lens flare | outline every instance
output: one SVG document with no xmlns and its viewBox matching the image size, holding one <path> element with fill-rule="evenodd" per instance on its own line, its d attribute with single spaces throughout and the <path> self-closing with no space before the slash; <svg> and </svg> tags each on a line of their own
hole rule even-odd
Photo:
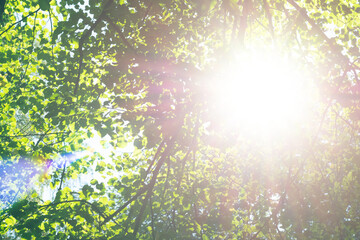
<svg viewBox="0 0 360 240">
<path fill-rule="evenodd" d="M 21 158 L 17 160 L 8 161 L 7 164 L 3 163 L 0 167 L 0 197 L 2 204 L 0 204 L 0 209 L 8 206 L 15 202 L 20 197 L 32 190 L 37 189 L 42 182 L 49 179 L 51 174 L 55 171 L 63 168 L 64 164 L 69 165 L 77 160 L 93 154 L 94 150 L 89 147 L 89 150 L 62 154 L 52 159 L 31 159 Z"/>
<path fill-rule="evenodd" d="M 303 120 L 306 115 L 307 105 L 309 98 L 307 90 L 308 78 L 297 66 L 294 62 L 289 59 L 278 54 L 267 54 L 258 52 L 250 54 L 239 56 L 216 69 L 212 77 L 211 88 L 211 100 L 215 108 L 213 113 L 216 117 L 216 121 L 223 121 L 228 128 L 236 129 L 256 135 L 261 134 L 267 134 L 274 135 L 288 130 Z"/>
</svg>

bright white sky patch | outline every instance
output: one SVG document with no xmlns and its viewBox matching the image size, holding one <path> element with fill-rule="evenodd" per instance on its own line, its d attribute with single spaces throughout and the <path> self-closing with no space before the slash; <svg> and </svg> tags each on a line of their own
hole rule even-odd
<svg viewBox="0 0 360 240">
<path fill-rule="evenodd" d="M 253 133 L 269 133 L 274 134 L 292 127 L 294 123 L 300 121 L 306 114 L 306 103 L 308 99 L 306 88 L 308 81 L 306 77 L 297 67 L 295 63 L 284 57 L 274 54 L 257 52 L 251 54 L 239 56 L 234 60 L 229 63 L 219 67 L 218 72 L 214 74 L 214 78 L 212 84 L 213 89 L 211 98 L 216 106 L 216 114 L 219 121 L 225 121 L 230 128 L 238 128 Z"/>
</svg>

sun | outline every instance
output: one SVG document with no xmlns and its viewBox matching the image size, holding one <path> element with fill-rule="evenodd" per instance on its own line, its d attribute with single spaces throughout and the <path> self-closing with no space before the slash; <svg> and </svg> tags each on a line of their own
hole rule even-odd
<svg viewBox="0 0 360 240">
<path fill-rule="evenodd" d="M 252 134 L 270 134 L 275 135 L 293 128 L 302 121 L 306 115 L 309 96 L 307 89 L 310 80 L 303 70 L 293 61 L 288 57 L 275 53 L 266 53 L 258 51 L 250 54 L 239 55 L 218 67 L 212 75 L 211 87 L 212 85 L 211 101 L 215 107 L 214 114 L 218 121 L 223 121 L 224 125 L 231 129 L 237 129 Z"/>
</svg>

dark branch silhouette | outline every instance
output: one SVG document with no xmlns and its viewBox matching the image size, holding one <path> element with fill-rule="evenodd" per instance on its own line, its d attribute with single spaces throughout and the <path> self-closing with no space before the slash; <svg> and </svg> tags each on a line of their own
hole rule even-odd
<svg viewBox="0 0 360 240">
<path fill-rule="evenodd" d="M 23 21 L 30 16 L 36 13 L 41 9 L 39 7 L 37 10 L 30 13 L 26 16 L 24 17 L 20 20 L 12 24 L 6 29 L 2 32 L 0 33 L 0 37 L 9 30 L 15 25 Z"/>
</svg>

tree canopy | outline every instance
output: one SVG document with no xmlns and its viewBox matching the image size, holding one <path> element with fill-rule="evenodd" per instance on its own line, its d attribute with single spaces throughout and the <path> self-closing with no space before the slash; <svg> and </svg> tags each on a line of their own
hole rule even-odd
<svg viewBox="0 0 360 240">
<path fill-rule="evenodd" d="M 11 1 L 0 2 L 0 160 L 0 187 L 1 195 L 0 234 L 6 239 L 353 239 L 360 238 L 360 157 L 359 142 L 360 98 L 359 71 L 360 3 L 354 0 L 172 0 L 105 0 Z"/>
</svg>

